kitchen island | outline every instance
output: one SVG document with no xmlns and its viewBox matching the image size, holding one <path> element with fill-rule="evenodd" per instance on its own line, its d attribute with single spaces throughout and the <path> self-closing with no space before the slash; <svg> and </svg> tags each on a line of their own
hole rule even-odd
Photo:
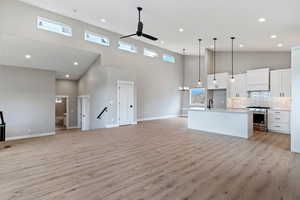
<svg viewBox="0 0 300 200">
<path fill-rule="evenodd" d="M 191 129 L 198 130 L 210 133 L 215 133 L 219 134 L 239 137 L 244 138 L 250 138 L 253 134 L 253 116 L 252 112 L 246 109 L 217 109 L 195 108 L 191 108 L 188 112 L 188 128 Z"/>
</svg>

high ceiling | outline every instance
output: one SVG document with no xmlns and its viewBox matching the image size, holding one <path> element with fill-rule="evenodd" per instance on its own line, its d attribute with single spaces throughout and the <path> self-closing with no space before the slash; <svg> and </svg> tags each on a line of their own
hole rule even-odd
<svg viewBox="0 0 300 200">
<path fill-rule="evenodd" d="M 20 38 L 4 35 L 0 35 L 0 43 L 3 48 L 0 48 L 0 65 L 14 66 L 48 70 L 56 71 L 56 79 L 65 79 L 78 80 L 84 72 L 86 72 L 91 64 L 100 56 L 94 53 L 57 45 L 50 43 L 43 42 Z M 78 64 L 76 67 L 74 64 L 76 61 Z M 30 54 L 30 59 L 26 58 Z M 67 79 L 66 75 L 71 75 Z"/>
<path fill-rule="evenodd" d="M 236 46 L 243 43 L 244 47 L 239 49 L 245 51 L 290 51 L 290 48 L 300 44 L 300 11 L 300 0 L 201 0 L 120 0 L 31 0 L 21 0 L 24 2 L 70 17 L 122 34 L 130 34 L 136 30 L 137 22 L 137 14 L 136 7 L 141 6 L 145 9 L 142 14 L 145 32 L 152 34 L 159 37 L 161 41 L 151 43 L 176 52 L 181 52 L 181 48 L 187 48 L 189 54 L 197 54 L 197 40 L 200 36 L 204 41 L 203 45 L 207 47 L 211 46 L 213 36 L 218 38 L 217 46 L 219 50 L 230 50 L 230 36 L 237 36 Z M 265 18 L 266 22 L 262 23 L 258 22 L 258 18 Z M 275 34 L 277 39 L 271 39 L 270 36 Z M 180 27 L 184 29 L 184 32 L 179 32 Z M 282 43 L 282 47 L 277 46 Z M 102 19 L 106 20 L 105 24 Z M 164 44 L 160 43 L 164 40 Z"/>
</svg>

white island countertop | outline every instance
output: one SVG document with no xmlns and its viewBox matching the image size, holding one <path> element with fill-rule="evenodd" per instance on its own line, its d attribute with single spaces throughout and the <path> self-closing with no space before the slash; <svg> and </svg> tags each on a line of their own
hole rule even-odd
<svg viewBox="0 0 300 200">
<path fill-rule="evenodd" d="M 203 131 L 209 133 L 214 133 L 245 138 L 250 138 L 253 134 L 253 113 L 247 109 L 209 109 L 198 107 L 194 107 L 189 109 L 188 116 L 188 128 Z"/>
<path fill-rule="evenodd" d="M 215 108 L 211 109 L 200 107 L 192 107 L 188 109 L 191 111 L 196 111 L 211 112 L 222 112 L 237 113 L 246 113 L 253 112 L 248 110 L 249 109 L 221 109 Z"/>
</svg>

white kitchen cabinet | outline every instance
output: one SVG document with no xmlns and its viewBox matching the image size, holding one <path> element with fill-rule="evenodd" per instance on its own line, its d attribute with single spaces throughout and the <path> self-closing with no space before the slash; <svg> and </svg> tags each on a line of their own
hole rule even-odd
<svg viewBox="0 0 300 200">
<path fill-rule="evenodd" d="M 216 81 L 217 81 L 215 85 L 213 81 L 214 79 L 214 75 L 213 74 L 209 74 L 207 78 L 207 85 L 209 90 L 223 89 L 227 89 L 228 87 L 228 80 L 229 74 L 227 73 L 217 73 L 215 76 L 216 77 Z"/>
<path fill-rule="evenodd" d="M 291 97 L 291 83 L 292 85 L 291 76 L 291 70 L 289 69 L 287 69 L 282 71 L 282 96 L 285 97 Z"/>
<path fill-rule="evenodd" d="M 287 69 L 283 70 L 277 70 L 271 71 L 271 93 L 272 97 L 291 97 L 291 71 L 290 69 Z"/>
<path fill-rule="evenodd" d="M 270 72 L 269 68 L 264 68 L 262 69 L 252 70 L 248 70 L 247 73 L 247 91 L 262 91 L 269 90 L 270 88 L 269 84 Z"/>
<path fill-rule="evenodd" d="M 278 110 L 270 110 L 268 114 L 268 127 L 269 131 L 274 132 L 289 134 L 290 132 L 290 111 Z"/>
<path fill-rule="evenodd" d="M 231 74 L 229 77 L 229 97 L 233 98 L 234 97 L 247 97 L 247 87 L 246 74 L 236 74 L 235 76 L 234 74 L 235 81 L 233 82 L 231 82 Z"/>
</svg>

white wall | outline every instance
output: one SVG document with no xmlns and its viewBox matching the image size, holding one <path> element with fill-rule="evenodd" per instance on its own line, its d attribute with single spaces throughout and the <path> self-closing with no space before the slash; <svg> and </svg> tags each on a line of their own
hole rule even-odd
<svg viewBox="0 0 300 200">
<path fill-rule="evenodd" d="M 78 81 L 68 80 L 56 80 L 56 95 L 59 96 L 59 95 L 68 96 L 69 102 L 69 127 L 77 127 L 77 106 L 78 88 Z"/>
<path fill-rule="evenodd" d="M 3 0 L 0 4 L 0 15 L 1 19 L 10 19 L 9 22 L 6 20 L 0 20 L 1 32 L 7 35 L 13 35 L 17 37 L 29 38 L 79 49 L 96 53 L 101 55 L 101 59 L 100 64 L 108 78 L 107 82 L 114 83 L 109 86 L 112 89 L 106 90 L 107 93 L 97 94 L 102 97 L 110 96 L 110 93 L 116 94 L 115 88 L 117 79 L 121 79 L 125 80 L 135 76 L 136 89 L 137 95 L 137 118 L 148 118 L 179 114 L 181 101 L 181 94 L 175 90 L 182 84 L 182 64 L 183 60 L 181 55 L 135 39 L 129 38 L 124 40 L 137 46 L 139 52 L 135 54 L 122 51 L 117 48 L 120 35 L 88 24 L 35 7 L 13 0 Z M 69 37 L 36 29 L 36 23 L 38 15 L 39 16 L 58 21 L 71 26 L 73 29 L 73 36 Z M 99 85 L 103 80 L 94 80 L 104 78 L 100 71 L 95 69 L 91 71 L 97 71 L 98 77 L 90 73 L 80 81 L 82 84 L 81 88 L 85 87 L 89 88 L 80 94 L 88 92 L 92 93 L 95 91 L 99 92 L 101 88 L 97 89 L 93 86 L 98 81 L 97 87 L 103 87 Z M 99 45 L 84 41 L 83 36 L 86 30 L 106 36 L 110 39 L 110 46 L 108 47 Z M 145 57 L 143 54 L 143 47 L 155 50 L 160 55 L 155 58 Z M 162 60 L 162 54 L 168 54 L 175 57 L 177 63 L 167 63 Z M 116 105 L 112 112 L 112 116 L 107 123 L 115 123 Z M 95 111 L 94 115 L 100 112 L 98 109 L 104 105 L 99 105 Z M 106 104 L 108 99 L 104 99 Z M 95 124 L 95 127 L 99 126 Z"/>
<path fill-rule="evenodd" d="M 54 133 L 55 129 L 55 73 L 50 71 L 31 69 L 27 69 L 9 66 L 0 66 L 0 110 L 4 111 L 4 115 L 7 125 L 7 129 L 6 138 L 16 138 L 29 137 L 42 134 L 50 133 Z"/>
<path fill-rule="evenodd" d="M 300 153 L 300 125 L 299 121 L 300 117 L 300 87 L 299 89 L 300 83 L 300 47 L 296 48 L 294 48 L 292 52 L 292 103 L 291 124 L 291 151 Z"/>
<path fill-rule="evenodd" d="M 291 53 L 289 52 L 235 52 L 234 57 L 234 74 L 247 72 L 246 71 L 248 70 L 260 68 L 268 67 L 272 70 L 280 69 L 285 68 L 290 68 L 291 66 Z M 216 57 L 216 71 L 217 73 L 222 72 L 230 72 L 231 74 L 231 52 L 217 52 Z"/>
</svg>

